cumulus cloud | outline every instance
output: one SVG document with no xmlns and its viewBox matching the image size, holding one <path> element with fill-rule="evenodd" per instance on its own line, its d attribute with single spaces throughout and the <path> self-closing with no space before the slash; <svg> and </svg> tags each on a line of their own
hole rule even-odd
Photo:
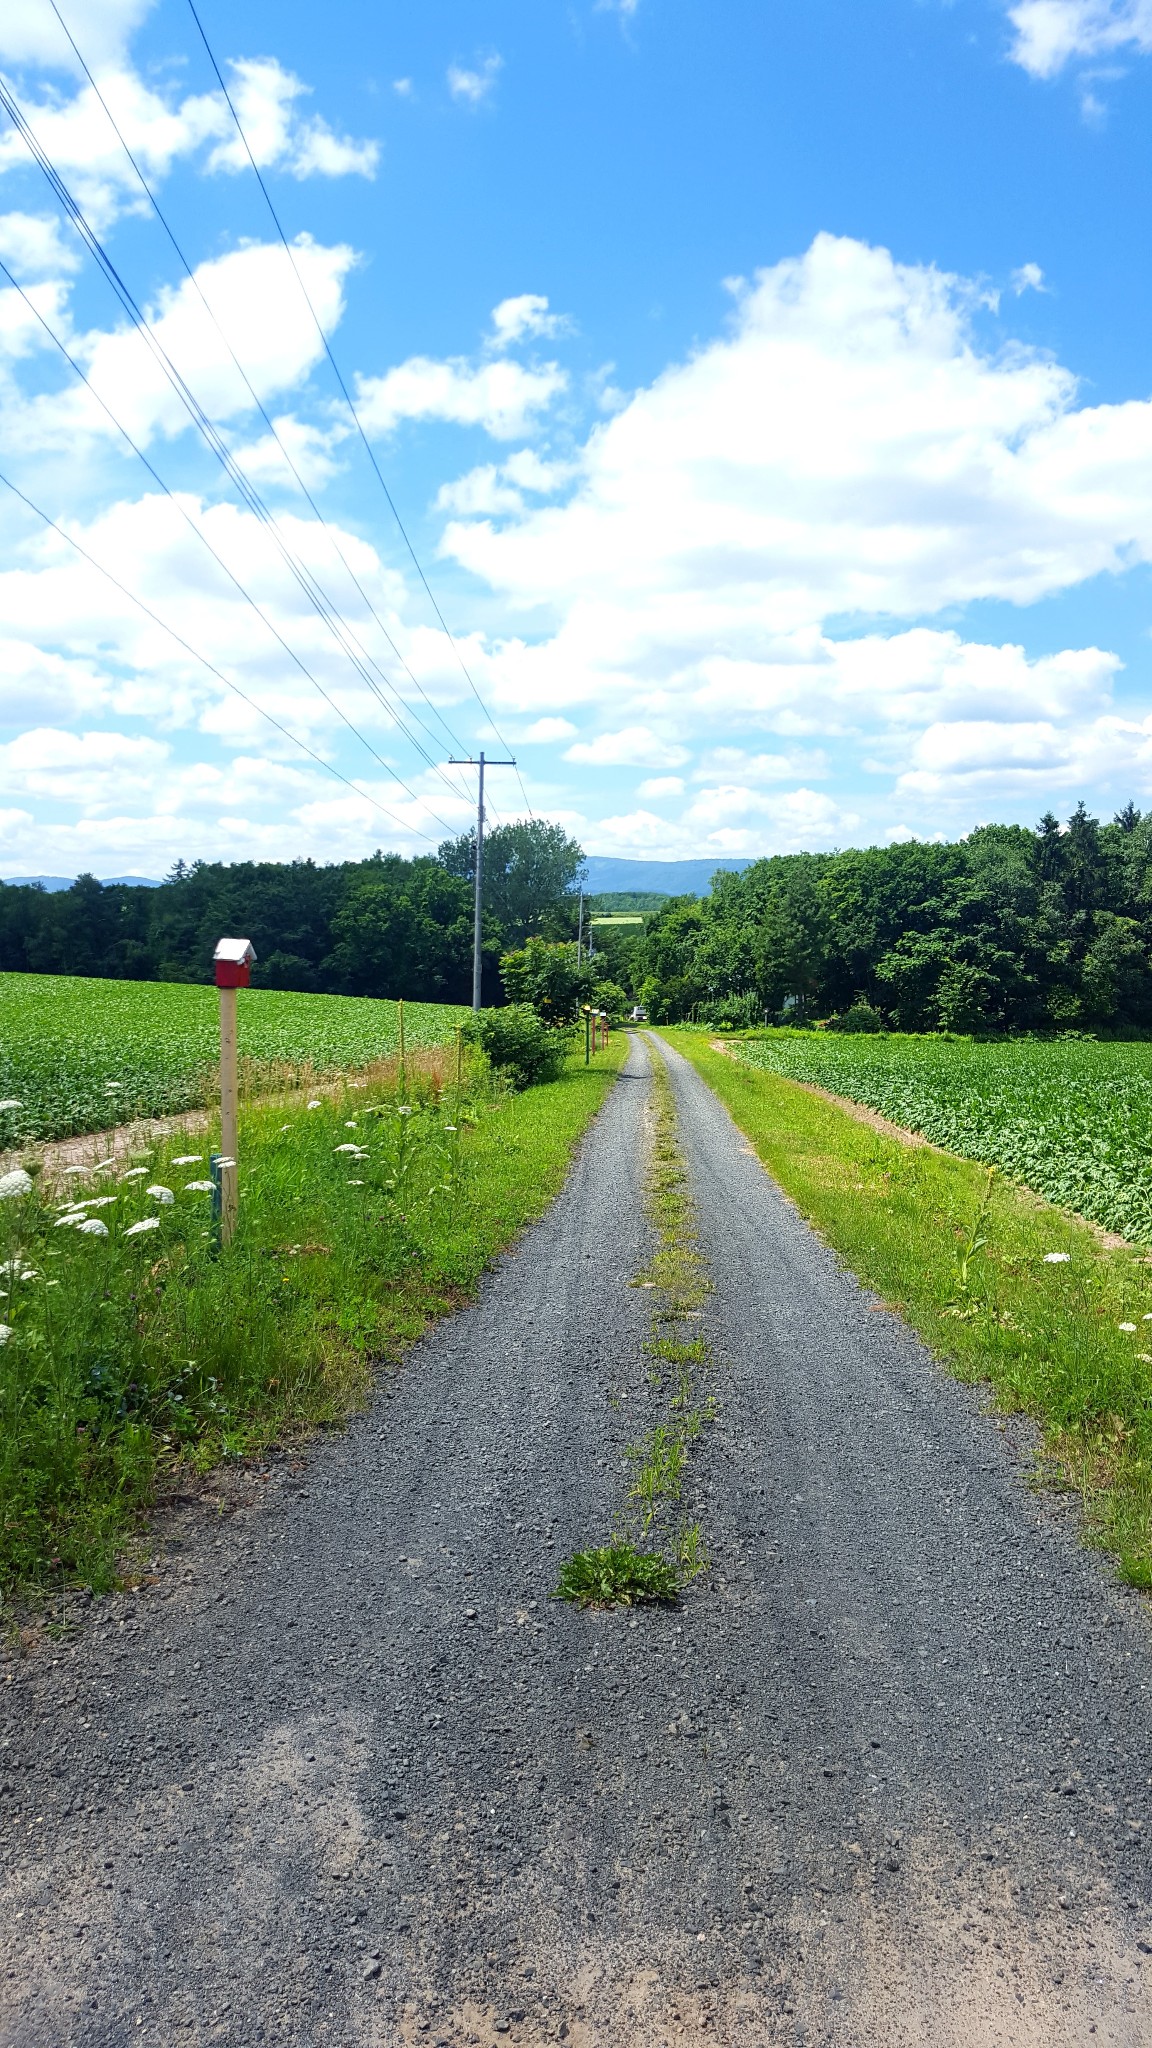
<svg viewBox="0 0 1152 2048">
<path fill-rule="evenodd" d="M 322 346 L 285 252 L 278 243 L 246 245 L 196 268 L 196 282 L 165 290 L 145 314 L 160 343 L 213 419 L 223 423 L 250 413 L 254 403 L 220 334 L 236 338 L 237 353 L 254 388 L 264 400 L 299 384 L 322 354 Z M 190 415 L 149 347 L 135 329 L 127 326 L 70 337 L 71 350 L 84 364 L 94 390 L 140 444 L 185 430 Z M 7 402 L 0 437 L 9 445 L 29 449 L 71 445 L 77 435 L 116 438 L 116 427 L 88 390 L 73 380 L 61 390 Z M 322 323 L 331 328 L 343 310 L 343 285 L 355 255 L 346 245 L 326 248 L 300 236 L 294 245 L 295 258 Z M 17 313 L 35 338 L 26 310 L 10 292 Z M 59 332 L 61 321 L 46 314 Z"/>
<path fill-rule="evenodd" d="M 665 740 L 644 726 L 633 726 L 619 731 L 602 733 L 590 741 L 578 742 L 568 748 L 564 757 L 569 761 L 592 766 L 612 767 L 627 766 L 652 767 L 677 767 L 690 758 L 688 750 L 681 745 Z"/>
<path fill-rule="evenodd" d="M 494 439 L 511 440 L 527 432 L 535 418 L 567 387 L 567 375 L 554 363 L 530 369 L 507 359 L 475 364 L 464 358 L 441 360 L 415 356 L 378 377 L 363 377 L 358 381 L 357 406 L 367 429 L 381 436 L 390 433 L 404 419 L 446 421 L 466 426 L 479 426 Z"/>
<path fill-rule="evenodd" d="M 529 293 L 506 299 L 495 307 L 492 314 L 492 347 L 504 349 L 526 338 L 552 337 L 561 332 L 566 324 L 563 316 L 550 314 L 548 297 Z"/>
<path fill-rule="evenodd" d="M 57 278 L 79 267 L 79 255 L 75 244 L 65 241 L 59 219 L 51 215 L 34 215 L 15 211 L 0 215 L 0 255 L 14 276 L 21 280 L 47 276 Z"/>
<path fill-rule="evenodd" d="M 447 83 L 451 96 L 458 101 L 473 106 L 480 105 L 491 93 L 504 62 L 501 56 L 492 52 L 471 69 L 453 63 L 447 71 Z"/>
<path fill-rule="evenodd" d="M 182 101 L 146 83 L 128 61 L 118 58 L 96 69 L 98 88 L 127 144 L 151 183 L 163 182 L 178 160 L 194 158 L 207 147 L 204 169 L 225 172 L 247 169 L 247 157 L 220 92 L 187 95 Z M 299 105 L 311 89 L 272 58 L 233 61 L 230 86 L 257 163 L 302 178 L 313 176 L 374 175 L 379 145 L 336 135 L 318 115 L 306 116 Z M 50 92 L 39 101 L 25 96 L 22 103 L 31 128 L 94 225 L 102 231 L 123 211 L 148 212 L 148 203 L 98 95 L 86 80 L 69 99 Z M 30 160 L 23 138 L 13 129 L 0 137 L 0 173 L 26 170 Z M 78 44 L 92 64 L 88 40 L 78 32 Z"/>
<path fill-rule="evenodd" d="M 0 59 L 16 64 L 34 63 L 71 72 L 77 68 L 75 57 L 55 15 L 43 0 L 6 0 L 0 16 Z M 92 64 L 106 64 L 122 54 L 133 34 L 151 10 L 154 0 L 71 0 L 66 14 L 73 34 Z"/>
<path fill-rule="evenodd" d="M 1130 49 L 1140 53 L 1152 52 L 1152 0 L 1022 0 L 1008 11 L 1015 34 L 1011 58 L 1036 78 L 1052 78 L 1075 58 L 1097 58 Z"/>
</svg>

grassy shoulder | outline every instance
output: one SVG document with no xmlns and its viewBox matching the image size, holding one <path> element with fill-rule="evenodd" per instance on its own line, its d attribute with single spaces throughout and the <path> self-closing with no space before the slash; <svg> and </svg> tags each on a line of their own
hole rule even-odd
<svg viewBox="0 0 1152 2048">
<path fill-rule="evenodd" d="M 227 1249 L 217 1245 L 205 1181 L 211 1140 L 180 1135 L 76 1177 L 67 1197 L 40 1177 L 29 1192 L 0 1201 L 0 1594 L 78 1582 L 105 1588 L 114 1579 L 117 1553 L 167 1478 L 189 1461 L 201 1469 L 341 1424 L 367 1400 L 374 1368 L 392 1361 L 439 1316 L 464 1303 L 493 1257 L 544 1211 L 565 1180 L 573 1147 L 602 1102 L 628 1049 L 622 1033 L 585 1068 L 581 1054 L 556 1081 L 509 1096 L 472 1071 L 457 1092 L 452 1062 L 411 1071 L 402 1097 L 389 1082 L 357 1079 L 318 1100 L 253 1102 L 240 1118 L 240 1227 Z"/>
<path fill-rule="evenodd" d="M 670 1030 L 662 1035 L 695 1066 L 728 1109 L 774 1178 L 862 1282 L 900 1313 L 960 1379 L 989 1382 L 1001 1409 L 1032 1415 L 1043 1431 L 1045 1478 L 1081 1491 L 1089 1533 L 1118 1556 L 1120 1575 L 1131 1583 L 1152 1587 L 1152 1270 L 1140 1251 L 1106 1246 L 1092 1227 L 1043 1201 L 987 1167 L 877 1132 L 791 1080 L 738 1063 L 694 1032 Z"/>
</svg>

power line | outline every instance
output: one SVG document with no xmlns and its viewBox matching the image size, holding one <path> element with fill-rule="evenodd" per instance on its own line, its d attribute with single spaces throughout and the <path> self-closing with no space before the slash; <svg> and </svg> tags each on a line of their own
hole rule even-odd
<svg viewBox="0 0 1152 2048">
<path fill-rule="evenodd" d="M 339 388 L 375 475 L 430 603 L 472 693 L 501 744 L 507 748 L 509 744 L 500 733 L 471 674 L 432 589 L 386 482 L 299 268 L 262 173 L 254 155 L 198 12 L 194 0 L 188 0 L 189 9 L 215 76 L 283 247 L 293 270 Z M 518 768 L 517 776 L 530 818 L 534 815 Z"/>
<path fill-rule="evenodd" d="M 286 727 L 197 649 L 124 584 L 10 479 L 0 471 L 0 482 L 93 568 L 195 660 L 311 759 L 405 832 L 435 843 L 430 835 L 408 824 L 313 750 L 309 745 Z"/>
<path fill-rule="evenodd" d="M 454 747 L 463 744 L 422 686 L 369 597 L 304 480 L 294 460 L 232 346 L 180 244 L 155 193 L 127 141 L 55 0 L 48 0 L 51 7 L 142 188 L 174 252 L 229 355 L 267 429 L 273 437 L 303 497 L 330 540 L 335 553 L 396 658 Z M 405 706 L 435 744 L 435 737 L 417 712 Z M 364 652 L 383 676 L 372 656 Z"/>
<path fill-rule="evenodd" d="M 463 794 L 447 778 L 389 705 L 347 641 L 355 637 L 316 579 L 288 546 L 272 514 L 232 456 L 220 433 L 146 321 L 114 263 L 36 137 L 5 81 L 0 77 L 0 99 L 121 304 L 246 505 L 267 530 L 290 573 L 362 680 L 455 798 Z M 209 543 L 205 542 L 236 586 L 257 611 L 292 658 L 366 748 L 446 830 L 452 830 L 393 770 L 317 681 Z M 172 494 L 78 364 L 2 263 L 0 267 L 49 335 L 167 495 Z M 194 531 L 201 532 L 184 512 Z"/>
<path fill-rule="evenodd" d="M 93 385 L 84 370 L 15 278 L 1 258 L 0 272 L 21 298 L 157 485 L 239 593 L 252 608 L 294 664 L 383 769 L 439 824 L 451 834 L 453 828 L 435 812 L 425 798 L 418 795 L 377 751 L 291 646 L 272 620 L 231 569 L 223 557 Z"/>
</svg>

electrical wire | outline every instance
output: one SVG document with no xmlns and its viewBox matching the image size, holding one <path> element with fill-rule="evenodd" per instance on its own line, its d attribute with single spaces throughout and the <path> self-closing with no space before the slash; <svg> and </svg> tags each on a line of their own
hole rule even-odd
<svg viewBox="0 0 1152 2048">
<path fill-rule="evenodd" d="M 307 566 L 292 553 L 270 511 L 236 462 L 221 435 L 151 329 L 103 245 L 40 144 L 6 82 L 0 76 L 0 100 L 129 317 L 250 511 L 264 525 L 290 573 L 359 675 L 399 729 L 458 800 L 462 793 L 446 776 L 387 701 L 348 641 L 356 639 Z M 1 262 L 0 267 L 124 437 L 167 494 L 172 495 L 80 367 Z M 231 580 L 262 617 L 295 662 L 324 696 L 329 696 L 234 575 Z M 328 700 L 372 755 L 390 774 L 396 774 L 330 696 Z M 427 803 L 408 790 L 448 832 L 452 829 Z M 230 576 L 226 565 L 214 549 L 210 549 Z M 191 525 L 204 538 L 185 511 Z"/>
<path fill-rule="evenodd" d="M 189 10 L 277 232 L 314 323 L 332 371 L 371 466 L 430 603 L 472 693 L 501 745 L 510 753 L 511 747 L 501 734 L 471 674 L 432 589 L 384 477 L 303 278 L 285 232 L 193 0 L 188 0 Z M 530 818 L 535 818 L 518 765 L 517 777 Z"/>
<path fill-rule="evenodd" d="M 452 835 L 453 827 L 433 810 L 427 799 L 418 795 L 379 753 L 290 645 L 273 621 L 242 583 L 190 513 L 180 497 L 173 492 L 150 460 L 91 382 L 85 371 L 0 258 L 0 273 L 17 293 L 156 484 L 239 593 L 252 608 L 300 672 L 383 769 L 439 824 Z"/>
<path fill-rule="evenodd" d="M 425 691 L 369 597 L 304 480 L 294 460 L 223 329 L 153 189 L 138 162 L 55 0 L 48 1 L 74 54 L 186 275 L 229 355 L 267 429 L 275 441 L 305 501 L 327 535 L 338 558 L 404 672 L 443 729 L 451 745 L 463 750 L 464 744 Z M 435 736 L 412 707 L 405 706 L 435 744 Z M 365 653 L 382 674 L 372 655 Z M 449 787 L 456 787 L 445 777 Z"/>
<path fill-rule="evenodd" d="M 78 541 L 32 500 L 4 473 L 0 471 L 0 482 L 47 526 L 188 654 L 311 759 L 405 832 L 435 843 L 431 836 L 406 822 L 327 761 L 248 694 L 125 585 Z"/>
</svg>

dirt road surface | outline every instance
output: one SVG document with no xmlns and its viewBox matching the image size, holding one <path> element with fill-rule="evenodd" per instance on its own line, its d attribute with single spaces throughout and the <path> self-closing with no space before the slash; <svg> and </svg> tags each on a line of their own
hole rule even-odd
<svg viewBox="0 0 1152 2048">
<path fill-rule="evenodd" d="M 1085 2048 L 1088 2043 L 1152 2044 L 1152 1630 L 1144 1600 L 1111 1584 L 1106 1563 L 1078 1547 L 1067 1505 L 1029 1490 L 1024 1449 L 844 1272 L 786 1202 L 695 1072 L 668 1055 L 715 1291 L 708 1309 L 719 1415 L 696 1451 L 690 1490 L 713 1564 L 676 1610 L 583 1614 L 548 1599 L 565 1552 L 607 1536 L 627 1483 L 622 1452 L 648 1419 L 647 1296 L 629 1285 L 652 1247 L 642 1205 L 650 1053 L 639 1039 L 552 1212 L 491 1272 L 476 1303 L 423 1340 L 347 1436 L 318 1445 L 302 1473 L 278 1468 L 253 1504 L 223 1519 L 192 1510 L 157 1543 L 157 1585 L 94 1604 L 74 1637 L 10 1660 L 0 1692 L 0 2036 L 5 2048 L 290 2043 L 306 2048 L 566 2042 L 573 2048 L 836 2043 L 836 2048 Z"/>
</svg>

